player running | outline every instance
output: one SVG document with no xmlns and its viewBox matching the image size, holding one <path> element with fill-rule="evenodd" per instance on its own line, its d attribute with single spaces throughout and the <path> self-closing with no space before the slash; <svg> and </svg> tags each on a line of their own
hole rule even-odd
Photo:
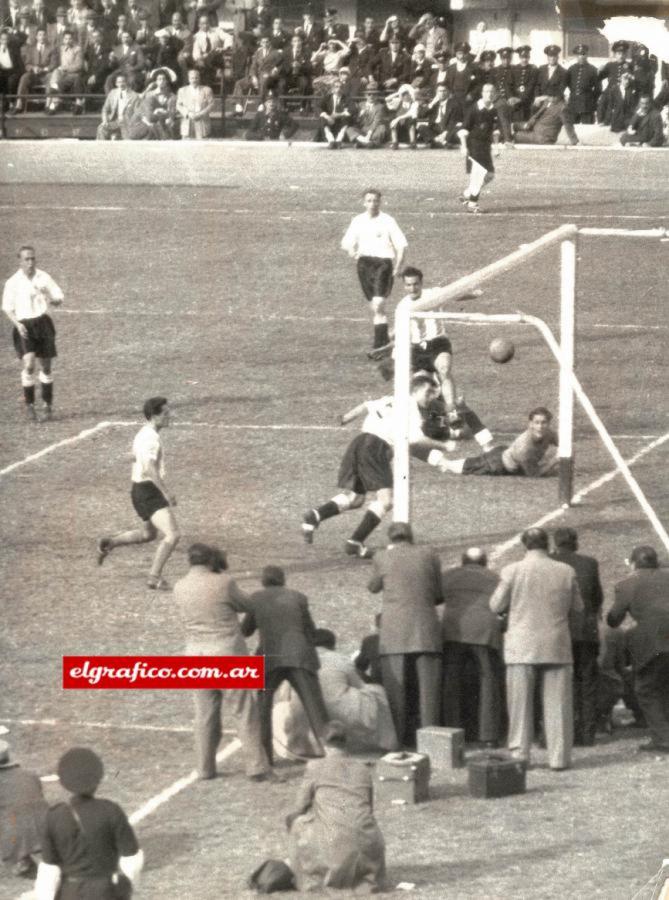
<svg viewBox="0 0 669 900">
<path fill-rule="evenodd" d="M 395 276 L 401 269 L 408 245 L 406 238 L 393 217 L 381 211 L 381 192 L 371 187 L 364 194 L 365 212 L 353 218 L 342 240 L 341 247 L 353 258 L 357 260 L 357 272 L 364 295 L 371 305 L 374 329 L 373 347 L 378 348 L 389 342 L 388 321 L 385 304 L 391 293 Z"/>
<path fill-rule="evenodd" d="M 163 397 L 152 397 L 144 403 L 143 410 L 147 423 L 139 431 L 135 437 L 132 448 L 134 459 L 131 476 L 132 484 L 131 497 L 132 505 L 143 523 L 140 528 L 102 537 L 98 542 L 98 562 L 100 566 L 114 548 L 126 545 L 147 543 L 155 540 L 158 534 L 162 534 L 162 539 L 157 546 L 146 587 L 156 590 L 170 590 L 169 585 L 162 577 L 162 571 L 179 540 L 180 536 L 174 512 L 176 498 L 169 490 L 165 482 L 164 456 L 160 431 L 170 424 L 170 411 L 167 399 Z"/>
</svg>

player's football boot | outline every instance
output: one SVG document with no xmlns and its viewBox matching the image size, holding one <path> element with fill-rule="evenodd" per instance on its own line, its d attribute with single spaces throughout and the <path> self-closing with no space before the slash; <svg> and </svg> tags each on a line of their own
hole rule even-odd
<svg viewBox="0 0 669 900">
<path fill-rule="evenodd" d="M 97 543 L 97 561 L 98 565 L 102 565 L 104 561 L 111 551 L 111 547 L 107 538 L 101 538 Z"/>
<path fill-rule="evenodd" d="M 44 423 L 51 422 L 53 418 L 53 413 L 51 404 L 45 404 L 42 410 L 40 422 Z"/>
<path fill-rule="evenodd" d="M 26 404 L 25 409 L 25 418 L 28 423 L 33 423 L 37 422 L 37 415 L 33 404 Z"/>
<path fill-rule="evenodd" d="M 467 201 L 465 208 L 468 213 L 477 214 L 482 214 L 482 211 L 479 206 L 475 201 Z"/>
<path fill-rule="evenodd" d="M 347 555 L 356 557 L 360 559 L 372 559 L 374 554 L 372 550 L 362 543 L 354 540 L 347 540 L 345 546 L 345 551 Z"/>
<path fill-rule="evenodd" d="M 458 197 L 459 202 L 464 205 L 470 202 L 470 198 L 467 194 L 463 194 Z"/>
<path fill-rule="evenodd" d="M 305 543 L 312 544 L 315 530 L 318 528 L 319 522 L 318 516 L 315 510 L 312 509 L 305 512 L 301 526 L 303 536 Z"/>
<path fill-rule="evenodd" d="M 149 576 L 148 581 L 147 579 L 146 587 L 151 590 L 162 591 L 171 591 L 171 586 L 166 580 L 161 577 L 157 578 L 153 576 Z"/>
</svg>

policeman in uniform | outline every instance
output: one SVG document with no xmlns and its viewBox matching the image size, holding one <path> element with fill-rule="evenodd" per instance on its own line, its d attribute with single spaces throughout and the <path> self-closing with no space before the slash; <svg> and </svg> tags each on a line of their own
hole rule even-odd
<svg viewBox="0 0 669 900">
<path fill-rule="evenodd" d="M 496 89 L 495 108 L 499 111 L 502 139 L 509 144 L 513 138 L 511 129 L 512 109 L 509 100 L 513 94 L 514 78 L 514 72 L 511 63 L 513 52 L 512 47 L 503 47 L 497 51 L 499 63 L 493 70 L 493 83 Z"/>
<path fill-rule="evenodd" d="M 569 67 L 567 74 L 567 85 L 569 89 L 569 98 L 568 107 L 576 124 L 593 124 L 600 88 L 597 68 L 589 63 L 587 57 L 590 48 L 584 44 L 578 44 L 574 51 L 577 61 Z"/>
<path fill-rule="evenodd" d="M 143 867 L 143 856 L 133 830 L 120 806 L 109 800 L 97 799 L 94 795 L 104 774 L 103 762 L 91 749 L 76 747 L 67 751 L 58 762 L 58 776 L 63 787 L 73 795 L 68 802 L 59 803 L 49 809 L 42 838 L 42 860 L 39 865 L 35 893 L 42 900 L 98 900 L 112 900 L 131 897 L 132 885 Z"/>
<path fill-rule="evenodd" d="M 626 59 L 629 48 L 629 44 L 625 41 L 619 40 L 614 43 L 611 48 L 615 58 L 606 63 L 599 71 L 598 76 L 600 87 L 603 81 L 607 81 L 606 88 L 602 91 L 597 104 L 597 122 L 601 125 L 611 125 L 612 88 L 620 83 L 623 73 L 629 70 Z"/>
<path fill-rule="evenodd" d="M 538 67 L 530 63 L 531 49 L 530 45 L 522 45 L 516 51 L 519 57 L 519 63 L 513 67 L 514 78 L 512 96 L 509 101 L 510 105 L 513 109 L 513 117 L 516 122 L 526 122 L 530 117 L 538 79 Z"/>
<path fill-rule="evenodd" d="M 567 71 L 557 62 L 562 49 L 558 45 L 552 44 L 544 47 L 544 53 L 547 58 L 547 63 L 539 67 L 535 100 L 540 97 L 544 98 L 548 96 L 563 98 L 567 83 Z"/>
</svg>

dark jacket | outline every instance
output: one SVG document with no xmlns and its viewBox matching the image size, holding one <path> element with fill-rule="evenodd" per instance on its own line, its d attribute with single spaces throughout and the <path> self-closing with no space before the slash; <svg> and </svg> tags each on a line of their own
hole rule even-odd
<svg viewBox="0 0 669 900">
<path fill-rule="evenodd" d="M 405 83 L 408 79 L 411 62 L 411 58 L 405 51 L 401 50 L 397 53 L 394 62 L 392 56 L 390 49 L 382 49 L 379 52 L 375 62 L 375 79 L 382 86 L 389 80 L 394 79 L 400 84 Z"/>
<path fill-rule="evenodd" d="M 586 114 L 591 114 L 595 112 L 600 90 L 600 84 L 596 67 L 587 63 L 576 63 L 569 67 L 567 74 L 567 85 L 570 91 L 569 102 L 569 108 L 575 115 Z"/>
<path fill-rule="evenodd" d="M 596 559 L 573 551 L 555 551 L 552 555 L 553 559 L 568 564 L 574 569 L 584 605 L 583 613 L 573 613 L 570 621 L 570 625 L 573 641 L 599 644 L 598 622 L 604 597 L 599 574 L 599 567 Z"/>
<path fill-rule="evenodd" d="M 622 623 L 628 612 L 638 625 L 630 634 L 630 649 L 635 666 L 639 670 L 652 661 L 658 654 L 669 654 L 669 569 L 663 568 L 638 569 L 615 586 L 615 598 L 614 603 L 607 617 L 607 624 L 614 628 Z"/>
<path fill-rule="evenodd" d="M 565 90 L 567 86 L 567 72 L 561 65 L 557 65 L 552 71 L 547 64 L 538 68 L 536 92 L 536 96 L 551 96 L 563 98 Z"/>
<path fill-rule="evenodd" d="M 499 581 L 499 575 L 484 567 L 470 564 L 445 570 L 442 575 L 442 590 L 444 602 L 444 609 L 442 623 L 442 641 L 487 646 L 501 651 L 501 619 L 491 612 L 489 605 L 490 599 Z"/>
<path fill-rule="evenodd" d="M 382 613 L 379 651 L 380 655 L 435 652 L 441 652 L 441 636 L 435 605 L 442 603 L 441 571 L 438 557 L 432 548 L 401 542 L 377 553 L 374 558 L 374 572 L 367 589 L 374 594 L 383 591 Z"/>
<path fill-rule="evenodd" d="M 320 665 L 314 645 L 315 626 L 309 611 L 307 597 L 301 593 L 284 587 L 269 587 L 258 591 L 251 595 L 249 603 L 253 611 L 245 617 L 241 630 L 246 637 L 258 629 L 260 641 L 258 652 L 265 656 L 265 668 L 266 672 L 279 668 L 299 668 L 314 672 L 318 670 Z"/>
</svg>

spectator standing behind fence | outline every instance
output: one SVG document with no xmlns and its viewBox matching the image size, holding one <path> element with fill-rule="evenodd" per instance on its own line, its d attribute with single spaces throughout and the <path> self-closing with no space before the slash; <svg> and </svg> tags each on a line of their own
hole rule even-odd
<svg viewBox="0 0 669 900">
<path fill-rule="evenodd" d="M 408 729 L 409 709 L 407 691 L 414 670 L 417 678 L 419 698 L 419 727 L 439 724 L 441 713 L 441 687 L 442 669 L 440 628 L 435 606 L 442 602 L 441 572 L 438 557 L 431 547 L 414 545 L 412 527 L 405 523 L 393 523 L 388 530 L 389 544 L 387 549 L 377 552 L 374 558 L 374 572 L 367 589 L 373 593 L 383 592 L 379 646 L 383 684 L 387 694 L 399 743 L 410 746 L 415 740 L 414 728 Z"/>
<path fill-rule="evenodd" d="M 626 130 L 620 137 L 620 144 L 625 145 L 656 147 L 662 147 L 665 140 L 661 113 L 652 107 L 651 97 L 641 97 L 637 108 Z"/>
<path fill-rule="evenodd" d="M 508 747 L 514 757 L 529 763 L 534 727 L 534 698 L 537 681 L 541 682 L 545 730 L 549 765 L 552 770 L 558 771 L 570 768 L 573 742 L 573 703 L 572 686 L 573 660 L 569 622 L 570 614 L 583 612 L 583 604 L 574 570 L 566 564 L 552 560 L 548 555 L 548 536 L 542 528 L 530 528 L 522 534 L 522 542 L 526 550 L 524 559 L 506 566 L 501 570 L 501 580 L 490 600 L 490 609 L 497 614 L 508 613 L 508 626 L 504 640 L 504 655 L 509 723 Z"/>
<path fill-rule="evenodd" d="M 102 110 L 102 120 L 97 130 L 96 135 L 97 140 L 124 140 L 128 139 L 129 124 L 141 100 L 139 94 L 128 88 L 126 76 L 120 72 L 116 77 L 115 87 L 110 91 L 105 100 Z"/>
<path fill-rule="evenodd" d="M 607 624 L 613 628 L 620 626 L 628 613 L 635 622 L 637 627 L 629 633 L 629 645 L 634 666 L 634 687 L 638 702 L 650 731 L 651 741 L 640 746 L 640 750 L 669 755 L 669 568 L 660 568 L 656 550 L 650 546 L 637 546 L 628 559 L 634 572 L 616 584 L 614 604 L 607 616 Z"/>
<path fill-rule="evenodd" d="M 554 543 L 553 559 L 570 565 L 575 571 L 584 606 L 583 613 L 573 615 L 570 622 L 574 663 L 574 744 L 582 746 L 594 745 L 597 717 L 597 699 L 599 639 L 598 625 L 604 597 L 599 575 L 599 566 L 595 559 L 578 552 L 578 535 L 574 529 L 565 527 L 556 530 L 553 537 Z"/>
<path fill-rule="evenodd" d="M 464 552 L 460 566 L 445 570 L 442 574 L 442 591 L 444 606 L 442 623 L 443 659 L 442 704 L 444 725 L 463 728 L 467 721 L 478 721 L 478 740 L 487 746 L 496 747 L 501 737 L 501 716 L 504 696 L 503 685 L 504 672 L 501 653 L 502 645 L 501 621 L 489 608 L 490 599 L 499 581 L 499 576 L 487 568 L 487 556 L 483 550 L 473 547 Z M 466 666 L 469 661 L 473 661 L 477 671 L 478 689 L 478 709 L 472 709 L 472 700 L 466 696 Z"/>
<path fill-rule="evenodd" d="M 249 600 L 228 573 L 226 556 L 218 548 L 196 542 L 188 548 L 189 572 L 174 585 L 174 597 L 185 629 L 186 643 L 185 653 L 190 656 L 248 656 L 248 650 L 241 632 L 237 614 L 249 611 Z M 247 777 L 257 781 L 270 779 L 271 769 L 261 741 L 260 716 L 257 695 L 251 690 L 200 689 L 194 691 L 195 715 L 195 739 L 198 777 L 204 781 L 216 777 L 216 755 L 222 736 L 221 712 L 224 707 L 235 715 Z"/>
<path fill-rule="evenodd" d="M 592 124 L 594 121 L 600 87 L 597 69 L 588 60 L 589 47 L 585 44 L 580 44 L 573 48 L 577 61 L 570 66 L 567 72 L 567 86 L 569 90 L 569 96 L 568 107 L 575 123 Z"/>
<path fill-rule="evenodd" d="M 214 104 L 214 97 L 211 87 L 201 84 L 201 78 L 199 70 L 193 69 L 188 71 L 188 85 L 182 87 L 178 90 L 176 103 L 177 111 L 180 117 L 180 131 L 182 139 L 207 139 L 211 133 L 211 121 L 210 114 Z"/>
<path fill-rule="evenodd" d="M 144 856 L 125 813 L 117 803 L 94 796 L 105 772 L 101 760 L 91 749 L 76 747 L 69 750 L 60 758 L 57 770 L 61 785 L 72 795 L 68 801 L 56 804 L 49 809 L 42 837 L 42 856 L 35 885 L 35 893 L 39 900 L 110 900 L 120 897 L 129 898 L 143 866 Z"/>
</svg>

